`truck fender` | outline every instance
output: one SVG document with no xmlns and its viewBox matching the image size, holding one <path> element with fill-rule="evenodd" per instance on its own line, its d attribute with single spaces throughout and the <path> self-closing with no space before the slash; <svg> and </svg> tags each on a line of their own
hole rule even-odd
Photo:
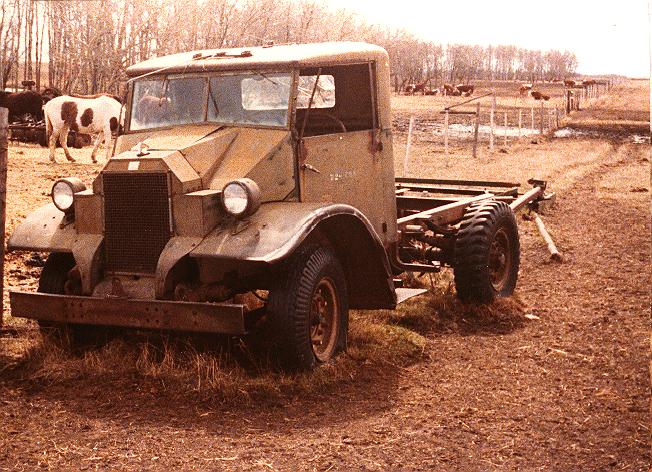
<svg viewBox="0 0 652 472">
<path fill-rule="evenodd" d="M 77 235 L 74 224 L 64 224 L 64 213 L 58 209 L 53 203 L 49 203 L 29 214 L 15 229 L 9 239 L 7 245 L 7 250 L 24 250 L 46 252 L 71 252 Z"/>
<path fill-rule="evenodd" d="M 170 239 L 163 250 L 160 256 L 157 264 L 155 281 L 155 296 L 160 299 L 164 298 L 165 294 L 173 289 L 169 276 L 174 266 L 202 241 L 202 237 L 181 237 L 177 236 Z"/>
<path fill-rule="evenodd" d="M 53 253 L 51 252 L 72 253 L 78 266 L 81 277 L 82 293 L 88 295 L 92 292 L 92 288 L 99 279 L 101 249 L 104 238 L 101 234 L 78 234 L 73 222 L 66 222 L 64 214 L 52 202 L 39 208 L 30 214 L 17 226 L 8 240 L 7 247 L 9 251 L 18 250 L 23 250 Z"/>
<path fill-rule="evenodd" d="M 281 202 L 264 204 L 248 221 L 238 221 L 218 227 L 189 253 L 189 257 L 236 260 L 262 263 L 269 266 L 278 264 L 291 256 L 298 247 L 313 234 L 325 235 L 335 250 L 347 276 L 351 308 L 377 309 L 396 307 L 396 297 L 388 258 L 381 241 L 368 219 L 358 210 L 350 205 L 315 203 Z"/>
</svg>

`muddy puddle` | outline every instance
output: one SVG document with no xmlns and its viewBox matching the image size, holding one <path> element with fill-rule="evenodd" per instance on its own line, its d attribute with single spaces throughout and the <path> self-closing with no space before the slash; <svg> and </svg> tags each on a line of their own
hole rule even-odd
<svg viewBox="0 0 652 472">
<path fill-rule="evenodd" d="M 565 127 L 557 130 L 552 134 L 556 138 L 592 138 L 615 139 L 622 141 L 628 141 L 637 144 L 650 144 L 650 135 L 625 133 L 621 131 L 617 130 L 610 131 L 602 129 L 580 129 L 569 127 Z"/>
</svg>

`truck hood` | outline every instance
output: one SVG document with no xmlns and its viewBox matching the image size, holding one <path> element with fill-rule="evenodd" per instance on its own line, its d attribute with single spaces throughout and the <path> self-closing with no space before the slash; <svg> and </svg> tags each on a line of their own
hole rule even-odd
<svg viewBox="0 0 652 472">
<path fill-rule="evenodd" d="M 116 150 L 122 151 L 108 162 L 105 171 L 152 170 L 170 170 L 181 181 L 192 182 L 192 185 L 183 185 L 184 190 L 190 188 L 194 191 L 201 189 L 222 189 L 225 184 L 237 178 L 250 177 L 259 184 L 264 198 L 275 199 L 284 198 L 294 187 L 294 175 L 293 154 L 289 132 L 285 130 L 243 127 L 229 127 L 221 125 L 196 125 L 124 135 L 120 137 Z"/>
<path fill-rule="evenodd" d="M 144 142 L 151 150 L 180 150 L 190 145 L 221 128 L 223 126 L 212 124 L 200 125 L 186 126 L 156 130 L 149 130 L 135 133 L 131 133 L 119 136 L 116 148 L 116 156 L 133 148 L 139 143 Z"/>
</svg>

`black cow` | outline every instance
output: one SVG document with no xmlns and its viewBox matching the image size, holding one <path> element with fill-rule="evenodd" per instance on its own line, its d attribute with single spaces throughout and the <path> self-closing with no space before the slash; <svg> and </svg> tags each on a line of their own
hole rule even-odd
<svg viewBox="0 0 652 472">
<path fill-rule="evenodd" d="M 536 100 L 541 100 L 548 101 L 550 98 L 550 96 L 542 93 L 538 91 L 531 91 L 530 93 L 532 97 Z"/>
<path fill-rule="evenodd" d="M 43 98 L 40 93 L 30 90 L 18 92 L 13 93 L 4 91 L 0 91 L 0 106 L 9 109 L 9 122 L 24 121 L 29 121 L 30 119 L 34 121 L 41 121 L 44 117 L 42 108 L 43 106 Z"/>
</svg>

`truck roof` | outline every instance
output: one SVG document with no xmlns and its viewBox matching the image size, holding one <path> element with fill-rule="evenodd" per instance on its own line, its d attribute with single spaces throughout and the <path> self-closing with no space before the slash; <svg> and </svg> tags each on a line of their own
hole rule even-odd
<svg viewBox="0 0 652 472">
<path fill-rule="evenodd" d="M 296 67 L 316 67 L 344 63 L 374 61 L 388 62 L 387 52 L 381 47 L 361 42 L 325 42 L 320 43 L 264 46 L 222 49 L 198 50 L 153 58 L 131 66 L 126 71 L 128 76 L 133 78 L 145 74 L 160 72 L 173 73 L 223 71 L 232 70 L 271 69 L 284 69 Z"/>
</svg>

